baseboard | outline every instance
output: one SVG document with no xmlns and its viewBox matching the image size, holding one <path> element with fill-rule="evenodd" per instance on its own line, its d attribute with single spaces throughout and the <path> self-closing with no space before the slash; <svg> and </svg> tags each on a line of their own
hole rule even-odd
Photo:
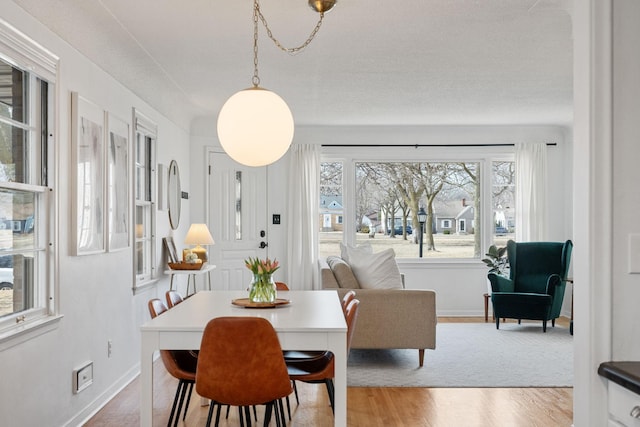
<svg viewBox="0 0 640 427">
<path fill-rule="evenodd" d="M 65 426 L 79 426 L 83 425 L 91 418 L 139 375 L 140 371 L 140 364 L 138 363 L 130 369 L 107 389 L 103 393 L 98 396 L 88 405 L 65 424 Z"/>
<path fill-rule="evenodd" d="M 484 310 L 437 310 L 437 317 L 484 317 Z M 491 311 L 489 311 L 489 316 L 491 316 Z"/>
</svg>

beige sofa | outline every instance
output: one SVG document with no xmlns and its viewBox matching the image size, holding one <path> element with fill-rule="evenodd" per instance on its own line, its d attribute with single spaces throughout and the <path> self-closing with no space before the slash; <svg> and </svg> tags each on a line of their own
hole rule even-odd
<svg viewBox="0 0 640 427">
<path fill-rule="evenodd" d="M 419 349 L 419 366 L 423 366 L 425 349 L 436 349 L 436 296 L 433 290 L 385 289 L 362 289 L 347 263 L 339 257 L 329 257 L 328 260 L 319 260 L 320 271 L 323 289 L 336 289 L 341 299 L 350 290 L 354 290 L 360 302 L 358 317 L 351 347 L 358 349 Z"/>
</svg>

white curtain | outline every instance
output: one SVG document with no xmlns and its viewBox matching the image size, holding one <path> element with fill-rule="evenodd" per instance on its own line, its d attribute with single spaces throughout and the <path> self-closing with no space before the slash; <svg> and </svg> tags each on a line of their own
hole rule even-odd
<svg viewBox="0 0 640 427">
<path fill-rule="evenodd" d="M 287 265 L 288 283 L 290 288 L 307 290 L 320 288 L 317 264 L 318 254 L 319 175 L 320 161 L 320 145 L 293 145 L 291 149 L 288 186 L 287 229 L 288 242 Z"/>
<path fill-rule="evenodd" d="M 544 241 L 547 237 L 546 193 L 547 179 L 547 148 L 545 143 L 526 144 L 520 143 L 515 145 L 516 172 L 516 241 L 524 242 L 531 241 Z"/>
</svg>

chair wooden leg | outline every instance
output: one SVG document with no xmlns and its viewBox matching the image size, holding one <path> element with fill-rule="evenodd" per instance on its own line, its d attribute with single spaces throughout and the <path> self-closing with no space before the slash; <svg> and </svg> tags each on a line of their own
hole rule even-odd
<svg viewBox="0 0 640 427">
<path fill-rule="evenodd" d="M 334 388 L 332 379 L 327 379 L 326 378 L 325 383 L 329 396 L 332 412 L 334 412 Z"/>
<path fill-rule="evenodd" d="M 211 423 L 212 416 L 215 403 L 214 401 L 211 401 L 209 406 L 209 410 L 206 425 L 206 427 L 210 427 Z M 216 426 L 218 425 L 218 421 L 219 421 L 218 417 L 216 417 Z M 219 415 L 219 410 L 218 413 Z"/>
<path fill-rule="evenodd" d="M 282 427 L 282 426 L 286 427 L 286 421 L 284 413 L 284 407 L 281 399 L 277 399 L 277 400 L 273 402 L 274 411 L 276 416 L 276 427 Z"/>
<path fill-rule="evenodd" d="M 485 323 L 488 322 L 488 300 L 489 296 L 488 293 L 484 293 L 483 295 L 484 303 L 484 313 Z"/>
<path fill-rule="evenodd" d="M 547 323 L 547 322 L 545 319 L 543 322 L 543 332 L 546 333 Z"/>
<path fill-rule="evenodd" d="M 289 420 L 291 421 L 291 415 L 290 400 L 288 395 L 286 398 L 287 409 L 288 415 Z"/>
<path fill-rule="evenodd" d="M 268 402 L 270 403 L 267 403 L 265 408 L 264 423 L 264 427 L 268 427 L 269 423 L 270 423 L 272 414 L 273 406 L 273 402 Z M 279 424 L 277 418 L 277 414 L 276 417 L 276 424 Z"/>
<path fill-rule="evenodd" d="M 424 359 L 425 350 L 423 349 L 419 349 L 419 367 L 423 367 Z"/>
<path fill-rule="evenodd" d="M 500 318 L 496 316 L 495 321 L 496 325 L 496 329 L 499 329 L 500 319 Z"/>
<path fill-rule="evenodd" d="M 184 402 L 187 393 L 187 389 L 191 385 L 189 382 L 181 380 L 180 383 L 182 384 L 182 388 L 180 394 L 180 398 L 176 411 L 175 416 L 174 427 L 177 427 Z M 185 416 L 186 414 L 186 409 L 185 411 Z"/>
<path fill-rule="evenodd" d="M 220 404 L 218 404 L 218 407 L 216 412 L 216 416 L 215 427 L 218 427 L 220 418 L 221 411 L 222 405 Z"/>
<path fill-rule="evenodd" d="M 292 381 L 293 388 L 296 399 L 296 402 L 298 406 L 299 404 L 299 398 L 296 383 L 295 379 L 294 381 Z"/>
<path fill-rule="evenodd" d="M 555 319 L 551 319 L 552 325 L 552 327 L 555 327 Z"/>
<path fill-rule="evenodd" d="M 178 402 L 180 398 L 181 393 L 183 386 L 183 382 L 184 381 L 180 380 L 177 387 L 176 392 L 172 406 L 169 419 L 167 425 L 169 427 L 171 427 L 172 422 L 175 416 L 177 421 L 180 415 L 176 415 L 176 410 Z"/>
<path fill-rule="evenodd" d="M 186 417 L 190 401 L 192 394 L 193 389 L 195 384 L 194 382 L 190 382 L 189 385 L 189 390 L 187 398 L 184 412 L 183 417 L 183 422 L 186 418 Z"/>
</svg>

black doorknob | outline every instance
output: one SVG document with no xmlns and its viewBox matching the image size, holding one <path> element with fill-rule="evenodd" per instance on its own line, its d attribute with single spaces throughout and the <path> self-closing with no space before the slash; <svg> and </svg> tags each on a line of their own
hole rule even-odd
<svg viewBox="0 0 640 427">
<path fill-rule="evenodd" d="M 262 242 L 261 240 L 260 245 L 259 247 L 263 249 L 267 247 L 268 245 L 269 244 L 263 241 Z"/>
</svg>

